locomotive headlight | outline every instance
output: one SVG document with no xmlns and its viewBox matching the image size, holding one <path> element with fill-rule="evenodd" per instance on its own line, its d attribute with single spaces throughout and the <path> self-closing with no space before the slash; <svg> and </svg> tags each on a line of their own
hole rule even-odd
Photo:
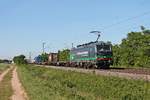
<svg viewBox="0 0 150 100">
<path fill-rule="evenodd" d="M 70 55 L 70 59 L 73 60 L 74 59 L 74 55 Z"/>
<path fill-rule="evenodd" d="M 74 59 L 74 56 L 72 56 L 71 59 Z"/>
</svg>

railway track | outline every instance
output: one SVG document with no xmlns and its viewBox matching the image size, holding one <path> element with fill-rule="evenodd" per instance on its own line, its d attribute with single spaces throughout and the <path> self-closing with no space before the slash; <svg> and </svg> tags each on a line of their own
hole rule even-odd
<svg viewBox="0 0 150 100">
<path fill-rule="evenodd" d="M 123 78 L 130 79 L 138 80 L 142 80 L 149 81 L 150 83 L 150 69 L 144 69 L 128 68 L 118 68 L 102 69 L 90 69 L 76 68 L 72 67 L 56 66 L 41 65 L 37 65 L 37 66 L 51 68 L 65 70 L 69 71 L 73 71 L 85 73 L 89 73 L 98 75 L 107 76 L 111 76 Z"/>
</svg>

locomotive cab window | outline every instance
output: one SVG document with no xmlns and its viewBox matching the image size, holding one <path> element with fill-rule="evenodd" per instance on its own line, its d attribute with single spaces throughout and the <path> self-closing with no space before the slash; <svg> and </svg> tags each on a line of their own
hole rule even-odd
<svg viewBox="0 0 150 100">
<path fill-rule="evenodd" d="M 109 45 L 97 45 L 97 49 L 98 53 L 100 51 L 110 51 L 111 50 L 111 46 Z"/>
</svg>

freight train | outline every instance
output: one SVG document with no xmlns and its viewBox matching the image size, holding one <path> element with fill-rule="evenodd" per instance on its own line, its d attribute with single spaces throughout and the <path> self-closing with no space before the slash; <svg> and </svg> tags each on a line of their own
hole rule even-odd
<svg viewBox="0 0 150 100">
<path fill-rule="evenodd" d="M 74 67 L 91 68 L 109 68 L 109 66 L 113 64 L 113 59 L 112 44 L 110 42 L 96 41 L 97 42 L 92 42 L 80 45 L 79 45 L 76 47 L 71 49 L 69 53 L 70 57 L 69 60 L 65 61 L 63 61 L 59 60 L 59 58 L 58 53 L 50 53 L 49 55 L 49 59 L 47 64 L 51 65 L 62 66 Z M 39 62 L 40 60 L 36 58 Z"/>
</svg>

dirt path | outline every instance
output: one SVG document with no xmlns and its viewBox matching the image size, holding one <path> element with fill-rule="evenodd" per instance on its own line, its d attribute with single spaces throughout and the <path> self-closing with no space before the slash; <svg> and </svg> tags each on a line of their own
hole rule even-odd
<svg viewBox="0 0 150 100">
<path fill-rule="evenodd" d="M 3 80 L 4 76 L 8 73 L 11 68 L 9 68 L 6 70 L 1 74 L 0 75 L 0 82 Z"/>
<path fill-rule="evenodd" d="M 18 68 L 14 68 L 11 82 L 12 84 L 12 86 L 14 93 L 12 97 L 12 100 L 28 100 L 27 97 L 27 96 L 22 86 L 21 85 L 20 81 L 19 80 L 18 75 L 16 69 Z"/>
</svg>

